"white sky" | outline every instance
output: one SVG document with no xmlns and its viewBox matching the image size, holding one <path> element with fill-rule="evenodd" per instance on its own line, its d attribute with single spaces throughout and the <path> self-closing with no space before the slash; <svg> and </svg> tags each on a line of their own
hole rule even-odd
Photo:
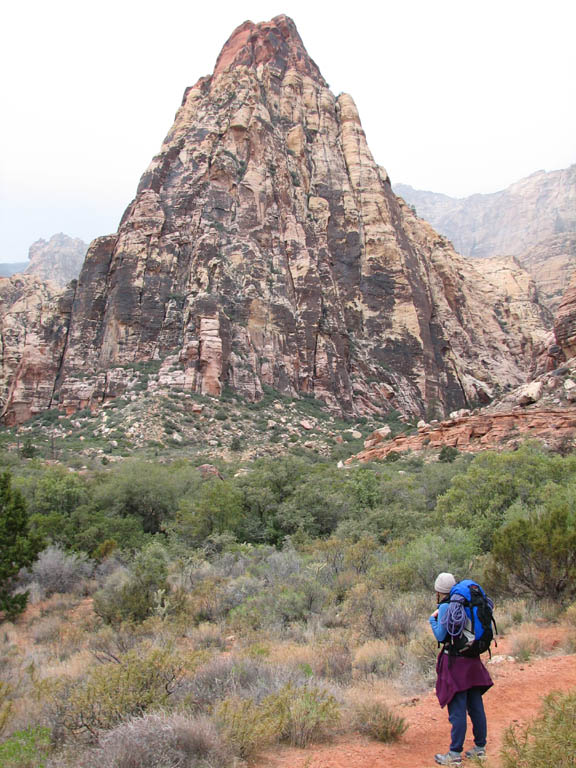
<svg viewBox="0 0 576 768">
<path fill-rule="evenodd" d="M 284 12 L 294 19 L 308 51 L 336 94 L 344 90 L 355 98 L 375 160 L 386 167 L 393 181 L 458 196 L 495 191 L 539 169 L 554 170 L 576 162 L 576 4 L 575 0 L 397 0 L 330 2 L 307 0 L 262 1 L 124 0 L 14 0 L 3 10 L 0 70 L 3 74 L 0 179 L 0 261 L 25 261 L 30 243 L 59 231 L 87 240 L 115 231 L 142 174 L 167 133 L 186 86 L 212 71 L 218 53 L 233 29 L 245 20 L 262 21 Z"/>
</svg>

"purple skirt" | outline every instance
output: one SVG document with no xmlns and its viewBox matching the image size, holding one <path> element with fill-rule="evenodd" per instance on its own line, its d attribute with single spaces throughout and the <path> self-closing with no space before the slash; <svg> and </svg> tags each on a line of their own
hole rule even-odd
<svg viewBox="0 0 576 768">
<path fill-rule="evenodd" d="M 458 656 L 451 656 L 443 652 L 439 653 L 436 669 L 437 673 L 436 692 L 441 707 L 446 706 L 452 699 L 456 693 L 475 687 L 481 688 L 483 695 L 494 683 L 479 657 L 473 658 Z"/>
</svg>

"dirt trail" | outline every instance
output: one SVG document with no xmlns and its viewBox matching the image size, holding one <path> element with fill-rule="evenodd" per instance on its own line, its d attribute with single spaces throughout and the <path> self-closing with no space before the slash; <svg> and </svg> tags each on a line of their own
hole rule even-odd
<svg viewBox="0 0 576 768">
<path fill-rule="evenodd" d="M 399 744 L 386 745 L 358 736 L 341 737 L 329 743 L 312 746 L 305 750 L 287 748 L 264 756 L 258 763 L 258 768 L 378 768 L 431 768 L 435 766 L 434 753 L 448 751 L 450 730 L 446 709 L 441 710 L 433 692 L 394 708 L 409 722 L 409 727 Z M 489 666 L 495 685 L 484 697 L 489 729 L 490 768 L 496 768 L 499 764 L 497 758 L 504 730 L 512 723 L 525 723 L 535 716 L 540 706 L 541 698 L 552 690 L 568 690 L 576 687 L 576 655 L 541 658 L 525 663 L 507 661 Z M 474 745 L 470 726 L 465 747 Z"/>
</svg>

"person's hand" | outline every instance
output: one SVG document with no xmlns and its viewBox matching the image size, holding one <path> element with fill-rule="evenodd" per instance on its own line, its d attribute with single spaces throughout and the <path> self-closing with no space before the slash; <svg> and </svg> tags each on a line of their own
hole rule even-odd
<svg viewBox="0 0 576 768">
<path fill-rule="evenodd" d="M 438 616 L 438 609 L 431 614 L 431 618 L 437 618 Z"/>
</svg>

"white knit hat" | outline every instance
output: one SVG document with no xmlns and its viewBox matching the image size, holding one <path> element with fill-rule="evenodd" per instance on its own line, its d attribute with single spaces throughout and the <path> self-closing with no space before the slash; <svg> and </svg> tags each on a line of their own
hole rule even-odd
<svg viewBox="0 0 576 768">
<path fill-rule="evenodd" d="M 451 589 L 456 583 L 454 576 L 449 573 L 443 572 L 438 575 L 434 584 L 435 591 L 441 594 L 449 594 Z"/>
</svg>

